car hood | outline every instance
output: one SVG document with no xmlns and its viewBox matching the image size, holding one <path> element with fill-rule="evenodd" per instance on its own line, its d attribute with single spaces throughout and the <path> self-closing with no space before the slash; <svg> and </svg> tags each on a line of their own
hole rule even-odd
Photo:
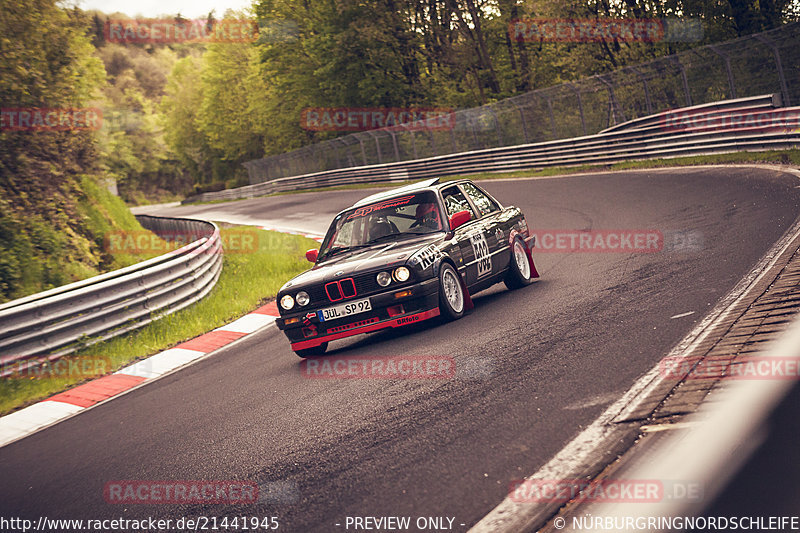
<svg viewBox="0 0 800 533">
<path fill-rule="evenodd" d="M 444 240 L 445 233 L 438 233 L 430 235 L 424 235 L 416 238 L 377 244 L 371 247 L 338 254 L 329 259 L 315 265 L 312 269 L 297 276 L 282 286 L 281 291 L 321 283 L 326 283 L 334 279 L 339 279 L 361 273 L 384 268 L 391 268 L 405 264 L 414 253 L 428 245 Z"/>
</svg>

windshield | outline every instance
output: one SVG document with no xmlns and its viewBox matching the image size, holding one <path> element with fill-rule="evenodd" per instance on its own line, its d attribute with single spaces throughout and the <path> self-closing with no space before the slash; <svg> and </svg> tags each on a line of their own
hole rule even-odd
<svg viewBox="0 0 800 533">
<path fill-rule="evenodd" d="M 319 257 L 323 259 L 341 252 L 370 246 L 375 244 L 409 236 L 443 231 L 442 217 L 435 193 L 430 190 L 421 193 L 399 196 L 349 210 L 338 215 L 334 220 L 321 246 Z"/>
</svg>

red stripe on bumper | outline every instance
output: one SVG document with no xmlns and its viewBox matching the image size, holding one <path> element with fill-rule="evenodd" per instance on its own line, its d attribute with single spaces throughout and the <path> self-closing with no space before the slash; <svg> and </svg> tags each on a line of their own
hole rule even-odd
<svg viewBox="0 0 800 533">
<path fill-rule="evenodd" d="M 395 319 L 348 330 L 342 332 L 293 343 L 291 345 L 292 350 L 300 350 L 318 346 L 323 343 L 359 334 L 375 331 L 389 327 L 398 327 L 413 323 L 417 323 L 440 315 L 439 307 L 423 312 L 412 315 L 403 316 Z"/>
</svg>

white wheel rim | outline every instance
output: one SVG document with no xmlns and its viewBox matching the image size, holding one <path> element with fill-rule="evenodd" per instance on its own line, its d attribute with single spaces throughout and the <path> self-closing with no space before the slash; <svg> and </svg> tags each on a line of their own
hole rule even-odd
<svg viewBox="0 0 800 533">
<path fill-rule="evenodd" d="M 516 241 L 514 245 L 514 255 L 517 266 L 520 273 L 524 279 L 528 279 L 530 276 L 530 267 L 527 256 L 524 249 L 522 245 L 519 241 Z"/>
<path fill-rule="evenodd" d="M 455 313 L 459 313 L 463 310 L 464 300 L 459 281 L 452 270 L 448 269 L 443 273 L 443 288 L 446 300 Z"/>
</svg>

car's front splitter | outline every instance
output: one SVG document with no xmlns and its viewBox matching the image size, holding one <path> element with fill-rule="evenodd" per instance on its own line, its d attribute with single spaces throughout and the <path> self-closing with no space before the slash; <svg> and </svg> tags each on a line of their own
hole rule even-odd
<svg viewBox="0 0 800 533">
<path fill-rule="evenodd" d="M 378 322 L 373 323 L 339 332 L 331 334 L 325 335 L 302 341 L 291 343 L 292 350 L 296 351 L 315 347 L 327 342 L 360 334 L 367 333 L 390 327 L 399 327 L 427 320 L 439 316 L 441 310 L 437 307 L 427 311 L 401 316 Z"/>
</svg>

